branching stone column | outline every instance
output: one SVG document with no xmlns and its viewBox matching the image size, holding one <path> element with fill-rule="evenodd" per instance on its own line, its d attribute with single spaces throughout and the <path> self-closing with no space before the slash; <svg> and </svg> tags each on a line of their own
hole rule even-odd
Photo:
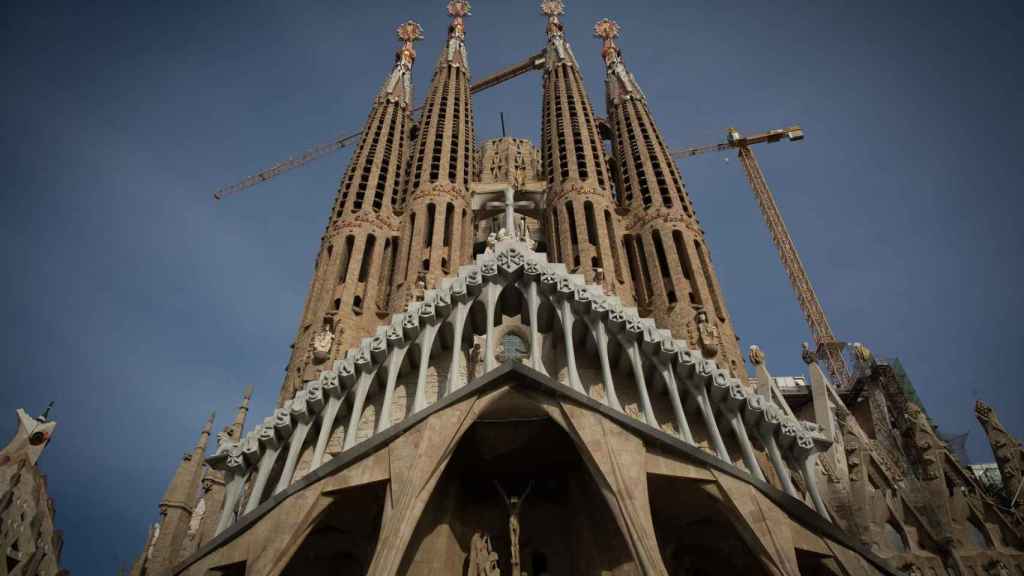
<svg viewBox="0 0 1024 576">
<path fill-rule="evenodd" d="M 608 349 L 610 338 L 605 325 L 605 317 L 608 313 L 608 309 L 604 300 L 600 299 L 593 302 L 590 313 L 584 318 L 595 341 L 602 372 L 602 378 L 605 384 L 606 405 L 618 411 L 622 411 L 621 404 L 617 397 L 613 375 L 611 370 Z"/>
<path fill-rule="evenodd" d="M 637 341 L 638 335 L 635 331 L 628 329 L 618 334 L 619 341 L 625 351 L 630 362 L 642 407 L 645 422 L 652 427 L 657 427 L 657 423 L 650 400 L 647 388 L 639 345 Z"/>
<path fill-rule="evenodd" d="M 276 409 L 274 416 L 267 418 L 259 429 L 258 440 L 262 450 L 257 473 L 244 512 L 248 513 L 259 505 L 261 497 L 278 455 L 283 441 L 287 440 L 293 432 L 293 426 L 289 410 L 285 408 Z"/>
<path fill-rule="evenodd" d="M 300 454 L 316 414 L 324 407 L 322 387 L 318 381 L 312 381 L 306 384 L 305 389 L 296 394 L 289 407 L 292 418 L 296 423 L 295 429 L 289 441 L 289 448 L 281 475 L 273 493 L 279 493 L 289 486 L 292 480 Z"/>
<path fill-rule="evenodd" d="M 358 431 L 358 426 L 369 390 L 376 376 L 377 368 L 370 354 L 368 344 L 364 342 L 364 345 L 357 356 L 355 362 L 359 374 L 356 385 L 352 411 L 343 447 L 345 451 L 355 445 Z"/>
<path fill-rule="evenodd" d="M 522 283 L 526 296 L 526 303 L 529 325 L 530 343 L 529 366 L 535 370 L 546 373 L 542 360 L 542 350 L 539 326 L 539 310 L 541 302 L 539 292 L 539 271 L 535 263 L 527 262 Z"/>
<path fill-rule="evenodd" d="M 222 470 L 225 475 L 225 496 L 215 534 L 219 534 L 234 522 L 238 505 L 242 496 L 249 469 L 252 463 L 246 461 L 246 453 L 243 449 L 243 443 L 256 441 L 251 434 L 237 444 L 225 445 L 208 461 L 214 468 Z"/>
<path fill-rule="evenodd" d="M 688 349 L 684 349 L 677 354 L 677 372 L 683 382 L 687 384 L 690 392 L 693 396 L 704 421 L 708 436 L 715 454 L 721 459 L 727 462 L 732 462 L 726 449 L 716 422 L 710 399 L 707 392 L 707 383 L 712 376 L 713 363 L 702 358 L 698 352 Z"/>
<path fill-rule="evenodd" d="M 728 422 L 739 445 L 743 461 L 750 474 L 762 481 L 767 481 L 758 463 L 751 443 L 739 411 L 746 402 L 747 398 L 746 392 L 738 380 L 728 378 L 724 370 L 716 370 L 709 386 L 712 398 L 720 409 L 724 419 Z"/>
<path fill-rule="evenodd" d="M 321 373 L 320 380 L 323 391 L 327 398 L 327 403 L 322 415 L 320 428 L 310 467 L 311 470 L 320 467 L 339 410 L 352 385 L 352 380 L 354 372 L 350 361 L 342 360 L 337 363 L 338 371 L 326 371 Z M 342 372 L 345 372 L 344 387 L 342 387 Z"/>
<path fill-rule="evenodd" d="M 797 493 L 792 481 L 788 466 L 783 459 L 774 435 L 779 427 L 781 411 L 764 396 L 759 394 L 751 394 L 742 409 L 743 419 L 749 428 L 755 430 L 760 441 L 767 451 L 769 459 L 779 478 L 786 493 L 791 496 L 798 497 Z"/>
<path fill-rule="evenodd" d="M 497 367 L 497 362 L 495 356 L 495 335 L 494 316 L 502 287 L 497 281 L 497 267 L 494 262 L 484 264 L 481 268 L 484 284 L 481 295 L 484 303 L 486 317 L 485 322 L 484 362 L 485 372 L 489 372 Z"/>
<path fill-rule="evenodd" d="M 398 376 L 403 362 L 410 345 L 404 337 L 402 326 L 400 322 L 394 322 L 387 329 L 387 337 L 389 353 L 385 362 L 385 366 L 387 377 L 382 405 L 382 412 L 378 419 L 377 432 L 383 431 L 391 426 L 391 406 Z"/>
<path fill-rule="evenodd" d="M 827 520 L 831 521 L 828 511 L 820 492 L 815 471 L 815 467 L 818 453 L 821 449 L 814 437 L 806 433 L 797 435 L 792 451 L 792 456 L 794 460 L 800 463 L 804 476 L 806 486 L 816 510 Z"/>
<path fill-rule="evenodd" d="M 570 386 L 578 391 L 582 391 L 583 387 L 578 374 L 575 356 L 575 348 L 573 336 L 573 330 L 575 322 L 575 316 L 572 312 L 572 307 L 571 300 L 563 295 L 560 295 L 560 299 L 558 311 L 562 328 L 566 361 Z"/>
<path fill-rule="evenodd" d="M 448 394 L 460 388 L 462 384 L 459 380 L 458 371 L 461 363 L 462 343 L 465 325 L 472 302 L 468 297 L 463 286 L 462 295 L 453 295 L 454 302 L 452 311 L 447 320 L 452 326 L 453 337 L 451 358 L 445 387 L 444 394 Z"/>
</svg>

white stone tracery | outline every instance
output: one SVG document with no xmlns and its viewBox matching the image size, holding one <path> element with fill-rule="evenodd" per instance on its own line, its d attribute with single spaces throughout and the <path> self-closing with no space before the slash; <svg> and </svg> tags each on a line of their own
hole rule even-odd
<svg viewBox="0 0 1024 576">
<path fill-rule="evenodd" d="M 608 294 L 598 285 L 586 284 L 582 276 L 567 273 L 564 263 L 550 263 L 544 254 L 534 252 L 527 243 L 511 237 L 440 283 L 440 288 L 426 291 L 422 301 L 414 302 L 325 371 L 237 443 L 223 443 L 208 464 L 225 472 L 226 491 L 217 531 L 221 532 L 235 521 L 237 511 L 249 512 L 296 481 L 296 464 L 305 451 L 311 472 L 326 463 L 329 439 L 343 426 L 342 452 L 396 424 L 392 408 L 400 381 L 405 397 L 403 420 L 458 390 L 473 380 L 472 364 L 483 364 L 482 374 L 496 369 L 501 315 L 509 316 L 503 293 L 507 288 L 521 294 L 519 315 L 527 336 L 527 366 L 556 380 L 564 370 L 564 384 L 590 397 L 579 374 L 578 335 L 582 331 L 596 351 L 603 393 L 596 398 L 613 410 L 629 415 L 654 428 L 672 433 L 686 443 L 700 448 L 694 437 L 694 425 L 704 428 L 712 455 L 732 465 L 721 427 L 734 439 L 745 467 L 753 478 L 765 481 L 751 438 L 758 440 L 788 495 L 800 498 L 792 482 L 792 467 L 803 474 L 809 497 L 820 514 L 828 516 L 815 482 L 815 455 L 832 445 L 813 423 L 799 421 L 767 397 L 752 392 L 697 350 Z M 660 426 L 651 395 L 664 390 L 669 402 L 659 413 L 673 421 Z M 482 341 L 478 355 L 474 350 L 472 334 Z"/>
</svg>

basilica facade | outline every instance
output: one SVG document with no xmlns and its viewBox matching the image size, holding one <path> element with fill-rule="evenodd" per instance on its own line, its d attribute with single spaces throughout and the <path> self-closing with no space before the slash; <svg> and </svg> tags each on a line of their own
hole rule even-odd
<svg viewBox="0 0 1024 576">
<path fill-rule="evenodd" d="M 605 117 L 598 116 L 587 93 L 573 49 L 565 38 L 560 0 L 544 0 L 536 33 L 545 46 L 536 59 L 543 96 L 540 147 L 525 139 L 475 140 L 469 60 L 469 3 L 453 0 L 447 6 L 451 19 L 421 111 L 415 118 L 411 80 L 422 30 L 411 20 L 398 28 L 400 48 L 370 113 L 331 210 L 275 412 L 248 419 L 249 390 L 233 423 L 218 434 L 210 457 L 211 419 L 172 479 L 133 575 L 543 574 L 983 575 L 1024 574 L 1024 529 L 1020 506 L 987 492 L 940 440 L 919 405 L 909 401 L 891 367 L 861 346 L 851 346 L 852 382 L 832 383 L 808 349 L 805 376 L 772 377 L 763 353 L 751 346 L 749 374 L 712 261 L 710 244 L 640 86 L 616 43 L 619 27 L 609 19 L 596 23 L 593 55 L 606 63 Z M 1019 487 L 1024 455 L 987 406 L 978 412 L 991 436 L 1002 442 L 1004 485 Z"/>
</svg>

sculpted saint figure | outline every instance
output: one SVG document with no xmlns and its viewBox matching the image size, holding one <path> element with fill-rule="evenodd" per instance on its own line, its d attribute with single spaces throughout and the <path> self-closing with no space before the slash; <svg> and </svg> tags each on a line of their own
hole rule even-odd
<svg viewBox="0 0 1024 576">
<path fill-rule="evenodd" d="M 478 531 L 473 534 L 470 546 L 470 555 L 467 576 L 500 576 L 500 570 L 498 567 L 498 555 L 493 550 L 491 542 L 488 536 Z"/>
<path fill-rule="evenodd" d="M 697 314 L 696 318 L 698 329 L 699 344 L 706 357 L 714 357 L 719 352 L 720 338 L 720 333 L 717 327 L 709 321 L 706 311 L 700 310 Z"/>
</svg>

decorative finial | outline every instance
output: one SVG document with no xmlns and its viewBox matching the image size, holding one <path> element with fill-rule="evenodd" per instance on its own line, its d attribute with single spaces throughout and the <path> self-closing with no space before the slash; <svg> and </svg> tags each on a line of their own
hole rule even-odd
<svg viewBox="0 0 1024 576">
<path fill-rule="evenodd" d="M 419 24 L 412 20 L 408 20 L 397 28 L 396 33 L 399 39 L 405 42 L 414 42 L 423 39 L 423 29 Z"/>
<path fill-rule="evenodd" d="M 471 15 L 471 6 L 469 2 L 465 0 L 450 0 L 447 7 L 449 15 L 456 18 Z"/>
<path fill-rule="evenodd" d="M 541 3 L 541 13 L 549 17 L 556 17 L 564 14 L 564 3 L 560 0 L 543 0 Z"/>
<path fill-rule="evenodd" d="M 749 359 L 752 364 L 756 366 L 762 365 L 765 359 L 765 356 L 762 350 L 756 345 L 751 345 L 749 348 Z"/>
<path fill-rule="evenodd" d="M 594 27 L 594 35 L 597 37 L 607 41 L 610 41 L 618 37 L 620 29 L 619 25 L 614 21 L 606 18 L 598 21 Z"/>
<path fill-rule="evenodd" d="M 809 365 L 815 361 L 815 357 L 813 352 L 810 348 L 807 342 L 803 342 L 801 356 L 804 362 Z"/>
<path fill-rule="evenodd" d="M 547 30 L 548 37 L 561 36 L 563 27 L 558 17 L 564 14 L 564 3 L 560 0 L 543 0 L 540 5 L 541 11 L 548 19 Z"/>
<path fill-rule="evenodd" d="M 594 36 L 603 39 L 602 55 L 607 65 L 611 66 L 615 63 L 621 61 L 621 53 L 613 40 L 619 36 L 620 27 L 615 21 L 605 18 L 597 22 L 594 27 Z"/>
<path fill-rule="evenodd" d="M 396 54 L 396 58 L 397 62 L 404 64 L 411 68 L 417 54 L 413 48 L 413 42 L 423 39 L 423 29 L 419 24 L 410 20 L 401 25 L 396 29 L 396 33 L 399 39 L 403 41 L 403 45 Z"/>
</svg>

